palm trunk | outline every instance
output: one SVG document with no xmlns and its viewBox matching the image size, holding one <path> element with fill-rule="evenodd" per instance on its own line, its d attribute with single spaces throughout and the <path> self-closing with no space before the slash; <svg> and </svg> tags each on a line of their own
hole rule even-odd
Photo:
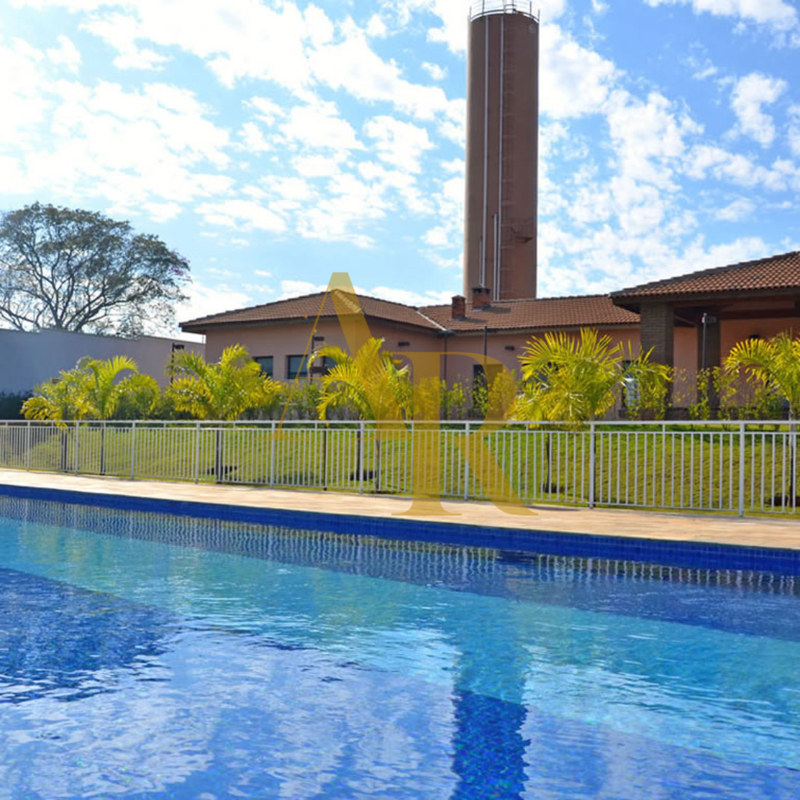
<svg viewBox="0 0 800 800">
<path fill-rule="evenodd" d="M 104 422 L 101 428 L 101 436 L 100 459 L 100 475 L 103 476 L 105 475 L 105 445 L 106 427 Z"/>
</svg>

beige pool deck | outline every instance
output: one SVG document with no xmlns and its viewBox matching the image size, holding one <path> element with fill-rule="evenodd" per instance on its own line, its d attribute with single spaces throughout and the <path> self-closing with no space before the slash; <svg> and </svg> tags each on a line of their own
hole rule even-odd
<svg viewBox="0 0 800 800">
<path fill-rule="evenodd" d="M 800 549 L 800 520 L 775 518 L 740 518 L 726 516 L 671 514 L 622 510 L 584 509 L 545 506 L 531 507 L 526 515 L 505 513 L 490 503 L 445 500 L 441 504 L 448 516 L 426 514 L 407 516 L 412 502 L 407 498 L 336 493 L 276 490 L 261 488 L 147 481 L 129 481 L 113 478 L 78 477 L 69 475 L 0 470 L 0 484 L 81 492 L 284 510 L 297 510 L 331 514 L 385 518 L 400 515 L 405 519 L 535 531 L 574 533 L 671 541 L 713 543 L 766 548 Z"/>
</svg>

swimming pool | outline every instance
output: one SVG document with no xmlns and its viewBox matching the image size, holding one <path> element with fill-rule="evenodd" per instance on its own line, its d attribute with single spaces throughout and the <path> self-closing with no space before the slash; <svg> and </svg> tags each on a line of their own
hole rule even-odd
<svg viewBox="0 0 800 800">
<path fill-rule="evenodd" d="M 798 798 L 800 790 L 800 578 L 751 572 L 684 569 L 632 562 L 540 555 L 64 504 L 0 495 L 0 799 L 92 798 L 221 800 L 225 798 L 458 798 L 601 798 L 608 800 L 684 798 Z"/>
</svg>

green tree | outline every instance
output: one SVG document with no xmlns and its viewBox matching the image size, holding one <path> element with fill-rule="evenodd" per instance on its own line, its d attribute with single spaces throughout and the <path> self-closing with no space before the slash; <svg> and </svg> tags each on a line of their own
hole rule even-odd
<svg viewBox="0 0 800 800">
<path fill-rule="evenodd" d="M 800 414 L 800 338 L 794 338 L 788 333 L 782 333 L 769 340 L 748 340 L 741 342 L 735 346 L 725 361 L 725 368 L 735 373 L 743 372 L 758 383 L 766 392 L 788 404 L 790 417 L 795 420 Z"/>
<path fill-rule="evenodd" d="M 41 420 L 113 420 L 123 405 L 137 407 L 148 412 L 158 399 L 159 391 L 157 382 L 150 376 L 139 374 L 136 362 L 127 357 L 118 356 L 105 361 L 84 357 L 72 370 L 60 372 L 59 376 L 41 384 L 24 404 L 22 409 L 26 419 Z M 133 373 L 120 380 L 120 376 L 127 372 Z"/>
<path fill-rule="evenodd" d="M 229 421 L 239 420 L 247 411 L 268 405 L 277 388 L 277 384 L 263 373 L 259 364 L 250 357 L 246 349 L 239 344 L 225 349 L 218 363 L 209 363 L 203 356 L 193 352 L 182 352 L 176 356 L 170 366 L 172 381 L 169 392 L 176 409 L 191 414 L 194 418 L 202 420 Z M 222 430 L 218 428 L 215 432 L 215 451 L 213 472 L 219 484 L 224 476 L 225 467 L 223 463 Z"/>
<path fill-rule="evenodd" d="M 335 364 L 321 380 L 321 393 L 317 409 L 320 419 L 327 419 L 328 412 L 335 408 L 346 408 L 352 410 L 361 419 L 382 422 L 401 421 L 409 411 L 412 401 L 407 367 L 401 367 L 390 352 L 382 350 L 384 339 L 374 338 L 367 339 L 354 356 L 337 347 L 324 347 L 310 356 L 309 363 L 321 358 L 330 358 Z"/>
<path fill-rule="evenodd" d="M 84 357 L 73 370 L 60 372 L 59 376 L 37 387 L 34 395 L 25 402 L 22 410 L 27 419 L 60 421 L 69 420 L 95 420 L 106 421 L 114 419 L 120 409 L 126 407 L 143 409 L 147 414 L 155 406 L 159 395 L 159 386 L 151 376 L 139 374 L 136 362 L 127 357 L 118 356 L 105 361 Z M 105 474 L 106 448 L 106 426 L 100 428 L 100 474 Z M 62 470 L 65 466 L 67 443 L 67 432 L 62 429 Z M 123 373 L 133 373 L 121 379 Z"/>
<path fill-rule="evenodd" d="M 245 348 L 240 345 L 234 345 L 225 349 L 218 363 L 209 363 L 203 356 L 193 352 L 183 352 L 176 355 L 170 367 L 170 373 L 173 379 L 169 391 L 177 410 L 189 413 L 194 419 L 229 421 L 237 420 L 247 411 L 268 404 L 277 389 L 275 382 L 263 374 L 259 364 L 252 359 Z"/>
<path fill-rule="evenodd" d="M 188 279 L 189 265 L 185 258 L 169 248 L 155 235 L 135 234 L 129 223 L 117 221 L 98 213 L 36 203 L 0 216 L 0 318 L 19 331 L 50 328 L 74 331 L 115 332 L 124 335 L 135 335 L 147 329 L 149 320 L 158 319 L 160 323 L 174 319 L 174 304 L 184 298 L 182 287 Z"/>
<path fill-rule="evenodd" d="M 396 435 L 396 423 L 411 415 L 413 406 L 413 394 L 406 366 L 401 367 L 391 353 L 381 349 L 385 340 L 372 337 L 361 346 L 354 356 L 337 347 L 325 347 L 309 356 L 309 364 L 319 358 L 330 358 L 335 364 L 321 380 L 321 392 L 317 409 L 320 420 L 327 419 L 330 411 L 337 408 L 350 410 L 361 419 L 376 421 L 375 444 L 375 463 L 374 476 L 376 491 L 381 489 L 380 463 L 381 459 L 381 438 Z M 361 470 L 361 447 L 359 449 L 356 473 Z"/>
<path fill-rule="evenodd" d="M 629 351 L 627 364 L 622 346 L 612 344 L 611 338 L 591 329 L 582 329 L 577 339 L 564 333 L 548 333 L 527 345 L 521 358 L 523 382 L 522 390 L 512 410 L 512 416 L 521 420 L 546 420 L 580 424 L 602 417 L 614 406 L 625 387 L 637 413 L 647 411 L 664 416 L 672 373 L 667 367 L 650 361 L 650 352 L 634 357 Z"/>
</svg>

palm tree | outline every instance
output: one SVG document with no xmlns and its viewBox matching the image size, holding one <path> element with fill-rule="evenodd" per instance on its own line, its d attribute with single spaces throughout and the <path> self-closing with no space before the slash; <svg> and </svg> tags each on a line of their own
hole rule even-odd
<svg viewBox="0 0 800 800">
<path fill-rule="evenodd" d="M 548 333 L 527 345 L 521 358 L 523 382 L 522 389 L 510 414 L 520 420 L 546 420 L 580 424 L 603 416 L 613 407 L 625 385 L 635 395 L 634 406 L 637 411 L 649 411 L 663 415 L 671 379 L 671 370 L 666 366 L 650 361 L 651 351 L 635 355 L 630 347 L 626 361 L 622 344 L 613 345 L 611 337 L 590 329 L 582 329 L 577 340 L 564 333 Z"/>
<path fill-rule="evenodd" d="M 375 421 L 377 425 L 376 437 L 375 472 L 376 489 L 380 489 L 380 438 L 382 429 L 405 419 L 412 405 L 412 395 L 407 366 L 401 367 L 390 352 L 382 350 L 384 339 L 371 337 L 361 346 L 354 356 L 337 347 L 331 346 L 320 349 L 309 357 L 309 364 L 319 358 L 330 358 L 335 364 L 322 378 L 321 383 L 322 390 L 317 409 L 321 421 L 327 419 L 328 412 L 335 408 L 345 408 L 354 412 L 360 419 Z M 360 448 L 356 470 L 361 470 Z"/>
<path fill-rule="evenodd" d="M 651 351 L 637 356 L 629 349 L 627 365 L 621 344 L 613 345 L 610 337 L 590 329 L 582 329 L 578 340 L 563 333 L 548 333 L 527 345 L 521 358 L 523 381 L 522 390 L 509 414 L 518 420 L 539 420 L 560 421 L 577 426 L 605 415 L 616 403 L 626 383 L 635 394 L 635 407 L 637 411 L 649 410 L 664 413 L 672 371 L 667 367 L 650 361 Z M 545 437 L 546 463 L 550 469 L 550 437 Z M 554 491 L 549 473 L 545 482 L 546 491 Z"/>
<path fill-rule="evenodd" d="M 48 420 L 87 419 L 107 421 L 113 418 L 124 401 L 139 407 L 149 404 L 150 409 L 156 402 L 159 395 L 158 383 L 151 377 L 139 374 L 137 364 L 130 357 L 118 356 L 105 361 L 86 357 L 80 360 L 73 370 L 61 372 L 58 377 L 38 387 L 34 396 L 28 399 L 23 406 L 23 412 L 28 419 Z M 101 429 L 100 462 L 100 474 L 105 474 L 105 425 Z M 62 469 L 65 469 L 66 449 L 67 440 L 62 431 Z M 119 381 L 120 376 L 126 371 L 132 374 Z"/>
<path fill-rule="evenodd" d="M 239 344 L 225 349 L 218 363 L 208 363 L 203 356 L 193 352 L 182 352 L 177 355 L 170 366 L 170 373 L 173 379 L 169 390 L 178 411 L 189 412 L 195 419 L 208 420 L 233 421 L 239 419 L 246 411 L 266 405 L 278 389 L 276 382 L 264 375 L 259 364 L 250 357 L 246 349 Z M 214 473 L 218 483 L 223 476 L 221 429 L 217 429 L 215 440 L 215 456 Z"/>
<path fill-rule="evenodd" d="M 742 341 L 734 347 L 725 362 L 726 369 L 732 372 L 744 372 L 750 377 L 760 383 L 767 392 L 788 404 L 790 423 L 791 462 L 790 499 L 796 496 L 796 478 L 797 448 L 795 420 L 800 412 L 800 338 L 793 338 L 787 331 L 767 340 L 758 339 Z"/>
<path fill-rule="evenodd" d="M 782 333 L 769 340 L 748 340 L 741 342 L 734 347 L 725 362 L 726 369 L 732 372 L 743 371 L 750 377 L 761 383 L 768 391 L 788 404 L 790 417 L 795 420 L 800 412 L 800 338 L 795 339 L 788 333 Z"/>
<path fill-rule="evenodd" d="M 623 373 L 621 345 L 613 345 L 609 335 L 600 336 L 597 330 L 582 329 L 578 340 L 564 333 L 546 333 L 543 337 L 533 340 L 526 346 L 520 359 L 522 367 L 523 389 L 512 410 L 513 416 L 519 419 L 560 421 L 579 424 L 603 415 L 615 404 Z"/>
</svg>

